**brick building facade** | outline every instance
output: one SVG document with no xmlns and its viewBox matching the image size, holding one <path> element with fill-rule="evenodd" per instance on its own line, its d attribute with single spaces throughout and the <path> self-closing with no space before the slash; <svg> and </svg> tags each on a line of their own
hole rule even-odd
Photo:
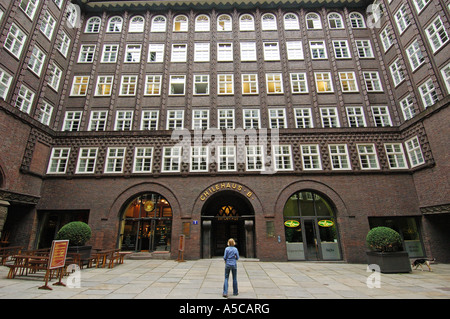
<svg viewBox="0 0 450 319">
<path fill-rule="evenodd" d="M 85 220 L 93 229 L 92 246 L 167 254 L 176 259 L 180 235 L 186 235 L 185 259 L 208 258 L 222 254 L 228 237 L 234 237 L 243 256 L 269 260 L 342 260 L 348 262 L 365 262 L 365 236 L 370 228 L 384 224 L 399 231 L 411 258 L 427 256 L 442 262 L 450 262 L 448 248 L 450 219 L 448 173 L 450 65 L 449 52 L 450 1 L 439 0 L 417 1 L 368 1 L 280 1 L 269 4 L 258 1 L 237 2 L 217 1 L 90 1 L 34 0 L 0 1 L 0 197 L 0 231 L 9 244 L 38 248 L 47 247 L 60 227 L 71 220 Z"/>
</svg>

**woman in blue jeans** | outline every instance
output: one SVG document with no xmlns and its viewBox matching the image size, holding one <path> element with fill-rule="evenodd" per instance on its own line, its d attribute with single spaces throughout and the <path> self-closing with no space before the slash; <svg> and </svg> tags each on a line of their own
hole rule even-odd
<svg viewBox="0 0 450 319">
<path fill-rule="evenodd" d="M 225 278 L 223 292 L 223 297 L 228 297 L 228 282 L 230 271 L 231 270 L 233 278 L 233 295 L 238 296 L 237 271 L 237 261 L 239 258 L 239 254 L 238 250 L 235 246 L 235 242 L 232 238 L 228 240 L 228 246 L 225 250 L 224 254 L 225 266 Z"/>
</svg>

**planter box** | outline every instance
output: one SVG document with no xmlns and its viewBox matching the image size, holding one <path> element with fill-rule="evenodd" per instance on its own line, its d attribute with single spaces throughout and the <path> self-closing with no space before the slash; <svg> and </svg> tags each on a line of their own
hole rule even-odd
<svg viewBox="0 0 450 319">
<path fill-rule="evenodd" d="M 381 273 L 407 273 L 411 272 L 411 266 L 408 254 L 406 251 L 394 252 L 377 252 L 371 251 L 366 253 L 367 257 L 368 264 L 375 264 L 379 266 Z"/>
</svg>

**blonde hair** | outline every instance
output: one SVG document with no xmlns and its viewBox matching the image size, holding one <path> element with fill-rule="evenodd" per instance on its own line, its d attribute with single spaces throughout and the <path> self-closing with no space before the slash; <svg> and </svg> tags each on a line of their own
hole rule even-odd
<svg viewBox="0 0 450 319">
<path fill-rule="evenodd" d="M 233 238 L 230 238 L 228 241 L 228 246 L 235 246 L 235 242 Z"/>
</svg>

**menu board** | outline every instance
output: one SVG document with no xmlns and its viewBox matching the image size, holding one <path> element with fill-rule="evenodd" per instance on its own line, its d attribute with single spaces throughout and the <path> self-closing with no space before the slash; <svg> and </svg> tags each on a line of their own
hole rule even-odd
<svg viewBox="0 0 450 319">
<path fill-rule="evenodd" d="M 69 243 L 69 240 L 55 240 L 52 242 L 52 246 L 49 261 L 48 269 L 54 269 L 62 267 L 64 267 Z"/>
</svg>

